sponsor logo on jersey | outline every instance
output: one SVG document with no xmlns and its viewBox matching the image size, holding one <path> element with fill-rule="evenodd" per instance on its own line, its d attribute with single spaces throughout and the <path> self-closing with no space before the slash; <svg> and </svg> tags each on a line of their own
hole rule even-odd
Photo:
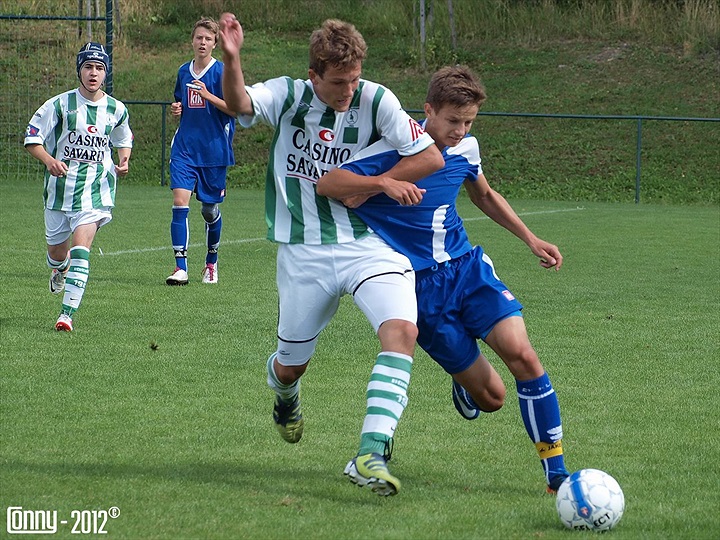
<svg viewBox="0 0 720 540">
<path fill-rule="evenodd" d="M 29 124 L 26 129 L 26 133 L 25 136 L 28 137 L 33 137 L 38 135 L 39 133 L 39 128 L 36 127 L 31 124 Z"/>
<path fill-rule="evenodd" d="M 105 151 L 109 146 L 109 139 L 105 136 L 99 136 L 91 133 L 97 132 L 96 126 L 88 126 L 88 131 L 92 134 L 83 134 L 76 131 L 72 131 L 68 133 L 67 144 L 63 149 L 63 159 L 89 163 L 100 163 L 104 161 L 105 157 Z M 90 129 L 94 127 L 94 131 Z"/>
<path fill-rule="evenodd" d="M 355 109 L 349 109 L 346 116 L 346 121 L 348 125 L 352 126 L 356 124 L 359 118 L 359 114 L 357 110 Z"/>
<path fill-rule="evenodd" d="M 506 298 L 508 301 L 512 301 L 516 299 L 515 298 L 509 290 L 503 290 L 502 293 Z"/>
<path fill-rule="evenodd" d="M 327 142 L 331 142 L 334 138 L 334 134 L 331 130 L 325 129 L 324 129 L 319 132 L 319 138 L 324 141 Z"/>
<path fill-rule="evenodd" d="M 187 100 L 189 108 L 205 108 L 205 101 L 197 91 L 188 87 L 188 93 Z"/>
<path fill-rule="evenodd" d="M 92 134 L 96 134 L 98 131 L 96 126 L 92 125 L 90 125 L 89 127 L 88 125 L 87 131 Z"/>
<path fill-rule="evenodd" d="M 349 159 L 351 155 L 351 149 L 347 147 L 339 147 L 323 143 L 335 141 L 334 133 L 329 130 L 322 130 L 318 136 L 322 142 L 312 142 L 305 130 L 299 129 L 293 133 L 292 141 L 293 145 L 301 154 L 290 153 L 287 157 L 287 175 L 315 182 L 325 173 Z M 328 133 L 323 135 L 323 131 Z M 328 135 L 332 138 L 327 139 Z"/>
</svg>

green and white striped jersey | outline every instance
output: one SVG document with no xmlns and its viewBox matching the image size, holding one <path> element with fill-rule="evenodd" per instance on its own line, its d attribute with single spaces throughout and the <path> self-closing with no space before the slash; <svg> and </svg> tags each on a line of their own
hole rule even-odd
<svg viewBox="0 0 720 540">
<path fill-rule="evenodd" d="M 123 103 L 108 95 L 95 102 L 87 100 L 75 89 L 49 99 L 35 112 L 26 130 L 24 144 L 43 144 L 48 153 L 56 159 L 65 162 L 69 168 L 65 177 L 54 177 L 46 168 L 43 196 L 46 209 L 65 211 L 77 211 L 114 206 L 116 183 L 111 147 L 132 148 L 133 136 L 130 128 L 128 111 Z"/>
<path fill-rule="evenodd" d="M 322 175 L 340 165 L 359 151 L 383 138 L 404 157 L 420 153 L 435 142 L 403 109 L 397 97 L 384 86 L 362 79 L 347 112 L 336 112 L 317 97 L 309 80 L 294 80 L 288 77 L 279 77 L 246 88 L 254 106 L 254 116 L 237 116 L 242 127 L 249 127 L 260 121 L 275 127 L 266 177 L 266 219 L 268 226 L 268 239 L 281 243 L 332 244 L 349 242 L 367 235 L 371 230 L 354 213 L 336 200 L 317 195 L 316 182 Z"/>
</svg>

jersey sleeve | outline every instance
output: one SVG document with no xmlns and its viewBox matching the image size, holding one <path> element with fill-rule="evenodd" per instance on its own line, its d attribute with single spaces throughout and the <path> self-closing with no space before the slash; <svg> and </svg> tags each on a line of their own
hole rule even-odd
<svg viewBox="0 0 720 540">
<path fill-rule="evenodd" d="M 46 142 L 47 137 L 51 135 L 60 118 L 59 115 L 60 103 L 59 99 L 54 98 L 47 101 L 35 112 L 26 129 L 24 142 L 24 146 L 36 144 L 42 145 Z"/>
<path fill-rule="evenodd" d="M 398 99 L 389 89 L 385 88 L 379 105 L 377 119 L 379 135 L 384 139 L 403 156 L 411 156 L 423 151 L 434 143 L 432 137 L 424 131 L 420 124 L 404 111 Z"/>
<path fill-rule="evenodd" d="M 123 104 L 122 111 L 119 122 L 111 132 L 109 138 L 112 145 L 116 148 L 132 148 L 133 144 L 133 135 L 129 123 L 129 113 L 126 107 Z"/>
<path fill-rule="evenodd" d="M 288 77 L 280 77 L 245 87 L 252 101 L 253 107 L 253 115 L 238 115 L 238 121 L 242 127 L 250 127 L 259 122 L 263 122 L 273 126 L 277 126 L 282 108 L 283 104 L 288 100 L 292 100 L 291 91 L 293 87 L 293 81 Z"/>
</svg>

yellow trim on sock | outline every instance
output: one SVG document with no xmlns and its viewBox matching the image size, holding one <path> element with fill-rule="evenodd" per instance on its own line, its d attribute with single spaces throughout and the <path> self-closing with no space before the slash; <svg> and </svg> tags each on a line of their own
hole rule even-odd
<svg viewBox="0 0 720 540">
<path fill-rule="evenodd" d="M 558 456 L 563 454 L 562 443 L 563 441 L 559 440 L 553 443 L 542 442 L 535 443 L 536 448 L 540 459 L 546 459 Z"/>
</svg>

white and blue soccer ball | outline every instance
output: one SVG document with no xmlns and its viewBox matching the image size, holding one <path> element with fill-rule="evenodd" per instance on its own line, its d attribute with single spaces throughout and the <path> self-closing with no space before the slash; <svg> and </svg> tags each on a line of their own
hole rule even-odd
<svg viewBox="0 0 720 540">
<path fill-rule="evenodd" d="M 623 491 L 617 481 L 610 475 L 603 471 L 595 469 L 582 469 L 573 473 L 562 483 L 557 492 L 556 507 L 560 519 L 567 528 L 579 530 L 607 531 L 617 525 L 624 513 L 625 503 Z"/>
</svg>

